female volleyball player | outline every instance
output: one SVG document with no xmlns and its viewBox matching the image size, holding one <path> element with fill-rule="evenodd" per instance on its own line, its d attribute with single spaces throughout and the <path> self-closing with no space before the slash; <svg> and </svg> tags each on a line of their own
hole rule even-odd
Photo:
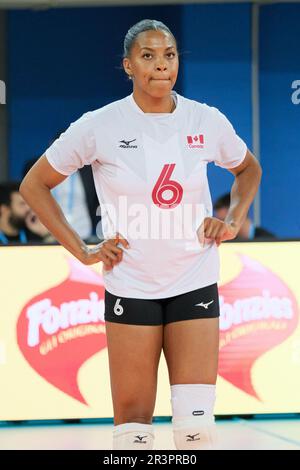
<svg viewBox="0 0 300 470">
<path fill-rule="evenodd" d="M 213 448 L 215 437 L 213 416 L 218 358 L 218 246 L 222 241 L 235 238 L 258 188 L 261 175 L 260 165 L 237 134 L 225 116 L 215 108 L 187 99 L 173 91 L 177 76 L 179 63 L 176 41 L 168 27 L 156 20 L 143 20 L 132 27 L 125 36 L 123 66 L 133 85 L 133 94 L 95 111 L 86 113 L 56 140 L 30 171 L 21 184 L 21 194 L 43 223 L 60 243 L 86 265 L 103 261 L 105 288 L 105 314 L 114 416 L 113 449 L 152 449 L 154 438 L 152 422 L 156 396 L 158 365 L 162 349 L 167 362 L 170 383 L 174 441 L 177 449 L 202 449 Z M 92 165 L 96 190 L 102 207 L 104 243 L 89 249 L 67 222 L 50 191 L 78 169 L 87 164 Z M 235 177 L 231 192 L 231 207 L 225 222 L 212 217 L 211 201 L 205 168 L 210 161 L 230 171 Z M 167 234 L 166 215 L 173 215 L 173 224 Z M 179 237 L 178 229 L 189 229 Z"/>
</svg>

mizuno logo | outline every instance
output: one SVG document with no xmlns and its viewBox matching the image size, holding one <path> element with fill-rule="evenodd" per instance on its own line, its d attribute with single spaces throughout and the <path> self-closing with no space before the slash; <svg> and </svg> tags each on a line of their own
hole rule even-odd
<svg viewBox="0 0 300 470">
<path fill-rule="evenodd" d="M 145 443 L 147 442 L 142 440 L 144 439 L 148 436 L 138 436 L 140 435 L 134 437 L 139 440 L 135 440 L 134 443 L 136 443 L 147 444 Z"/>
<path fill-rule="evenodd" d="M 123 145 L 121 145 L 118 147 L 125 148 L 137 148 L 137 145 L 129 145 L 133 142 L 137 140 L 135 139 L 134 139 L 130 141 L 124 140 L 124 139 L 120 141 L 119 142 Z"/>
<path fill-rule="evenodd" d="M 195 306 L 197 306 L 205 308 L 207 310 L 209 305 L 213 303 L 215 301 L 213 300 L 207 303 L 204 303 L 202 302 L 198 304 L 195 304 Z"/>
<path fill-rule="evenodd" d="M 192 441 L 200 440 L 200 437 L 196 438 L 196 436 L 199 436 L 199 433 L 198 433 L 194 435 L 186 435 L 187 439 L 187 442 Z"/>
</svg>

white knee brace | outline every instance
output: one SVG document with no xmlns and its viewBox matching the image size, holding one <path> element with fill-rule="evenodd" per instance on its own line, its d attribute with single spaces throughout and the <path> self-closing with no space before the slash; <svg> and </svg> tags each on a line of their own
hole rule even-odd
<svg viewBox="0 0 300 470">
<path fill-rule="evenodd" d="M 216 427 L 214 421 L 213 411 L 215 402 L 215 385 L 195 384 L 181 384 L 171 386 L 171 400 L 173 419 L 172 418 L 173 430 L 173 435 L 176 449 L 181 450 L 194 450 L 201 449 L 205 450 L 214 449 L 217 443 Z"/>
<path fill-rule="evenodd" d="M 152 450 L 154 442 L 154 430 L 152 425 L 139 423 L 125 423 L 120 425 L 115 426 L 113 432 L 113 450 Z"/>
</svg>

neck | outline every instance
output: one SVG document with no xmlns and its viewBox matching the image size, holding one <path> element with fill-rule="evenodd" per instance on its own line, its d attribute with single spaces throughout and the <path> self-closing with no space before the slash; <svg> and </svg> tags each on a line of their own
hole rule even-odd
<svg viewBox="0 0 300 470">
<path fill-rule="evenodd" d="M 176 106 L 174 100 L 170 94 L 166 96 L 158 98 L 153 97 L 145 94 L 138 89 L 134 89 L 133 94 L 134 99 L 136 103 L 144 113 L 172 113 Z"/>
<path fill-rule="evenodd" d="M 15 236 L 19 234 L 19 230 L 15 228 L 10 225 L 7 219 L 1 218 L 0 221 L 0 231 L 1 231 L 6 235 L 11 236 Z"/>
</svg>

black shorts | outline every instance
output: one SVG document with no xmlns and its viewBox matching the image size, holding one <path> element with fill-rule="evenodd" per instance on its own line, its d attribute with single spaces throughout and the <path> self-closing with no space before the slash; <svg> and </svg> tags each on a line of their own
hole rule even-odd
<svg viewBox="0 0 300 470">
<path fill-rule="evenodd" d="M 106 321 L 125 324 L 138 325 L 157 325 L 166 324 L 179 321 L 204 318 L 214 318 L 220 316 L 219 307 L 219 300 L 217 282 L 215 284 L 179 295 L 173 297 L 161 299 L 140 299 L 123 297 L 119 297 L 112 294 L 105 290 L 105 311 L 104 316 Z"/>
</svg>

